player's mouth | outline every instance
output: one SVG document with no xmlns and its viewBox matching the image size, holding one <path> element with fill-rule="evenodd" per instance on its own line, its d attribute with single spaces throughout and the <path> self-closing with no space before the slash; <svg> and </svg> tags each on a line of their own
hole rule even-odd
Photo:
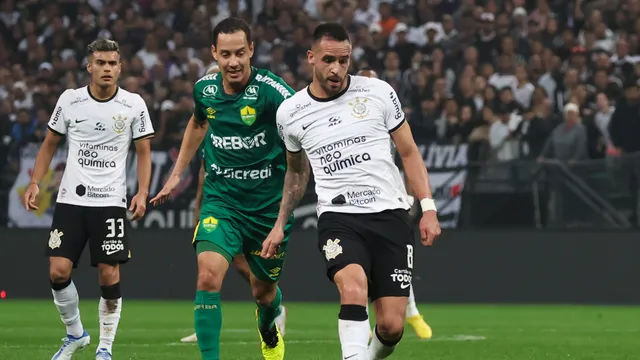
<svg viewBox="0 0 640 360">
<path fill-rule="evenodd" d="M 242 76 L 242 69 L 230 69 L 228 70 L 227 71 L 227 75 L 232 78 L 237 78 Z"/>
<path fill-rule="evenodd" d="M 340 85 L 340 79 L 338 78 L 328 78 L 327 80 L 330 86 L 331 86 L 335 87 Z"/>
<path fill-rule="evenodd" d="M 104 75 L 106 76 L 102 76 L 101 79 L 104 81 L 110 81 L 114 78 L 110 75 Z"/>
</svg>

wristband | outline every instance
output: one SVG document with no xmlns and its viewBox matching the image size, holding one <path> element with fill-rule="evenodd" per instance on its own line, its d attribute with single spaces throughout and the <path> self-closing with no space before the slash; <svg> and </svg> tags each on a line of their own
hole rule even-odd
<svg viewBox="0 0 640 360">
<path fill-rule="evenodd" d="M 434 200 L 429 198 L 425 198 L 419 201 L 422 209 L 422 212 L 430 211 L 434 211 L 437 212 L 437 210 L 436 205 Z"/>
</svg>

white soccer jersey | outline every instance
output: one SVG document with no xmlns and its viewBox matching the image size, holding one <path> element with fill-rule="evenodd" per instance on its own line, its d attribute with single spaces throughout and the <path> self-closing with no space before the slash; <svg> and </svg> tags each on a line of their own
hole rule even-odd
<svg viewBox="0 0 640 360">
<path fill-rule="evenodd" d="M 146 104 L 140 96 L 119 88 L 113 98 L 103 101 L 95 99 L 91 94 L 88 87 L 66 90 L 60 97 L 48 125 L 49 130 L 59 135 L 67 137 L 68 149 L 67 161 L 57 198 L 58 203 L 95 207 L 105 207 L 110 206 L 127 207 L 126 192 L 126 161 L 131 141 L 151 137 L 154 133 Z"/>
<path fill-rule="evenodd" d="M 318 198 L 317 216 L 326 211 L 349 213 L 375 213 L 391 209 L 410 209 L 404 184 L 392 154 L 390 134 L 404 124 L 405 118 L 396 93 L 390 85 L 378 79 L 359 76 L 349 76 L 349 83 L 344 92 L 328 99 L 319 99 L 310 94 L 307 87 L 282 103 L 277 112 L 278 130 L 289 152 L 306 151 L 313 170 Z"/>
</svg>

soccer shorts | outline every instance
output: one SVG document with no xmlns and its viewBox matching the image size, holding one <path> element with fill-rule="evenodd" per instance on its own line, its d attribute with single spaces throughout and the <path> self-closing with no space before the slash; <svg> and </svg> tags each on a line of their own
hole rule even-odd
<svg viewBox="0 0 640 360">
<path fill-rule="evenodd" d="M 74 268 L 78 267 L 78 262 L 87 243 L 89 244 L 91 266 L 95 267 L 99 264 L 106 264 L 113 265 L 126 263 L 131 255 L 127 235 L 129 226 L 126 216 L 126 209 L 121 207 L 90 207 L 73 205 L 62 203 L 57 203 L 55 209 L 48 242 L 45 253 L 46 257 L 62 257 L 71 260 Z"/>
<path fill-rule="evenodd" d="M 330 212 L 322 213 L 318 221 L 318 249 L 323 253 L 329 279 L 333 281 L 336 273 L 348 265 L 357 264 L 362 266 L 368 278 L 369 296 L 372 301 L 382 297 L 396 296 L 405 297 L 409 296 L 413 265 L 414 233 L 406 210 L 399 209 L 367 214 L 353 214 Z"/>
<path fill-rule="evenodd" d="M 260 214 L 250 214 L 235 210 L 217 208 L 211 205 L 203 204 L 199 221 L 194 232 L 193 242 L 197 253 L 205 251 L 211 251 L 219 253 L 231 263 L 233 258 L 238 254 L 244 254 L 254 276 L 265 282 L 277 282 L 283 270 L 287 249 L 288 241 L 293 225 L 293 217 L 285 227 L 285 239 L 274 259 L 264 259 L 260 256 L 262 249 L 262 244 L 272 229 L 278 214 L 271 216 Z"/>
</svg>

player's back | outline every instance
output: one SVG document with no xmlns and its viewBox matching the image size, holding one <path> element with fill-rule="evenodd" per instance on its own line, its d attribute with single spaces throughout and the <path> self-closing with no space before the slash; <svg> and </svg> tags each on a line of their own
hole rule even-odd
<svg viewBox="0 0 640 360">
<path fill-rule="evenodd" d="M 252 68 L 252 75 L 244 91 L 233 95 L 226 94 L 223 89 L 221 74 L 210 74 L 200 79 L 194 86 L 194 98 L 196 102 L 196 117 L 208 120 L 210 129 L 204 141 L 204 158 L 208 173 L 204 191 L 205 201 L 217 203 L 220 207 L 237 208 L 243 211 L 264 211 L 277 213 L 281 196 L 286 168 L 286 155 L 284 147 L 278 135 L 275 118 L 277 108 L 281 101 L 293 94 L 293 90 L 278 77 L 267 70 Z"/>
<path fill-rule="evenodd" d="M 60 97 L 48 125 L 49 129 L 56 134 L 67 137 L 68 149 L 67 162 L 57 199 L 58 202 L 76 205 L 100 207 L 111 206 L 126 207 L 126 161 L 131 141 L 153 135 L 153 130 L 144 100 L 138 95 L 119 88 L 111 98 L 106 100 L 97 100 L 90 92 L 88 86 L 76 89 L 68 89 Z"/>
</svg>

